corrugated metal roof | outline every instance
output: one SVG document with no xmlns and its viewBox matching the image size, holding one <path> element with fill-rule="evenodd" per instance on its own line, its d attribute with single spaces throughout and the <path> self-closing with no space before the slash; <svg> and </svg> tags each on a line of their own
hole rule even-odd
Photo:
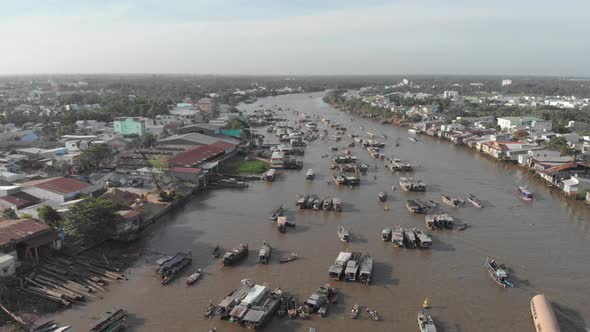
<svg viewBox="0 0 590 332">
<path fill-rule="evenodd" d="M 18 243 L 23 241 L 33 236 L 41 234 L 50 230 L 49 226 L 33 219 L 18 219 L 16 220 L 8 220 L 0 222 L 0 246 L 10 243 L 13 240 Z"/>
<path fill-rule="evenodd" d="M 52 178 L 39 180 L 27 182 L 22 184 L 22 186 L 33 186 L 42 189 L 62 194 L 68 194 L 79 191 L 88 187 L 89 187 L 89 184 L 75 179 L 59 177 Z"/>
</svg>

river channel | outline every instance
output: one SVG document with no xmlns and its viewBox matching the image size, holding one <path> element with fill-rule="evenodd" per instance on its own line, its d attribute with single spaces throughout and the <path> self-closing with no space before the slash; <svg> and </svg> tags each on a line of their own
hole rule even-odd
<svg viewBox="0 0 590 332">
<path fill-rule="evenodd" d="M 416 314 L 426 296 L 433 306 L 430 311 L 440 331 L 534 331 L 528 303 L 533 295 L 543 292 L 552 300 L 563 331 L 584 331 L 584 317 L 590 317 L 589 293 L 590 285 L 590 206 L 567 200 L 523 169 L 491 160 L 473 151 L 426 136 L 414 143 L 408 139 L 407 129 L 385 125 L 336 110 L 322 101 L 323 92 L 263 98 L 252 104 L 239 106 L 247 113 L 259 108 L 282 107 L 276 116 L 294 119 L 296 111 L 328 118 L 347 127 L 349 133 L 387 135 L 385 153 L 419 165 L 413 176 L 426 182 L 427 193 L 407 193 L 399 190 L 399 176 L 385 171 L 384 162 L 371 159 L 367 151 L 357 145 L 350 152 L 371 167 L 358 188 L 339 187 L 330 182 L 330 158 L 322 158 L 330 145 L 344 146 L 349 139 L 338 142 L 310 142 L 305 151 L 303 171 L 281 171 L 274 182 L 252 182 L 247 190 L 216 190 L 197 195 L 181 209 L 148 230 L 141 242 L 150 252 L 171 254 L 183 250 L 191 250 L 193 255 L 192 270 L 200 266 L 205 272 L 201 280 L 188 289 L 184 284 L 185 273 L 169 286 L 161 286 L 155 275 L 153 263 L 157 255 L 143 256 L 129 271 L 129 280 L 111 285 L 102 298 L 57 314 L 55 319 L 85 332 L 92 319 L 114 306 L 128 309 L 130 331 L 207 331 L 214 327 L 219 331 L 244 331 L 240 326 L 215 319 L 204 319 L 202 312 L 210 299 L 216 304 L 245 278 L 283 289 L 303 301 L 321 285 L 329 281 L 327 270 L 341 250 L 366 252 L 375 258 L 374 282 L 370 285 L 332 281 L 340 296 L 337 304 L 329 306 L 327 318 L 314 316 L 307 321 L 272 318 L 265 331 L 307 331 L 310 326 L 320 331 L 417 331 Z M 473 226 L 464 231 L 432 231 L 433 245 L 430 250 L 396 248 L 380 239 L 383 227 L 397 225 L 424 228 L 424 215 L 412 215 L 405 209 L 405 200 L 412 197 L 439 202 L 442 193 L 465 197 L 466 193 L 475 193 L 486 205 L 480 210 L 468 204 L 456 209 L 441 205 L 442 210 Z M 344 203 L 342 213 L 295 209 L 295 196 L 299 193 L 315 193 L 319 195 L 340 197 Z M 516 288 L 501 289 L 490 279 L 483 267 L 484 259 L 488 255 L 511 267 Z M 247 242 L 251 250 L 247 260 L 233 267 L 224 267 L 209 254 L 217 243 L 227 249 Z M 281 203 L 287 208 L 287 215 L 298 226 L 281 235 L 268 220 L 269 213 Z M 378 310 L 383 318 L 378 322 L 370 321 L 366 314 L 359 320 L 350 320 L 350 308 L 356 303 Z M 257 253 L 264 240 L 274 247 L 270 265 L 257 265 Z M 520 200 L 513 190 L 517 185 L 527 185 L 536 196 L 532 204 Z M 347 225 L 353 238 L 349 244 L 340 243 L 337 236 L 337 225 Z M 279 256 L 295 251 L 302 258 L 288 264 L 278 264 Z M 379 191 L 387 191 L 390 210 L 386 212 L 376 196 Z M 305 181 L 307 168 L 315 169 L 316 180 Z M 318 126 L 322 131 L 325 125 L 319 121 Z M 399 137 L 400 147 L 393 144 Z"/>
</svg>

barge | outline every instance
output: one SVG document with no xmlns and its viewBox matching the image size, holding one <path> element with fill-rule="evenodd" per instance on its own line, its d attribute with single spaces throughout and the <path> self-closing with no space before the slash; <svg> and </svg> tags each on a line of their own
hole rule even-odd
<svg viewBox="0 0 590 332">
<path fill-rule="evenodd" d="M 406 206 L 409 212 L 410 211 L 412 213 L 423 213 L 426 211 L 426 207 L 418 200 L 407 200 L 406 202 Z"/>
<path fill-rule="evenodd" d="M 160 265 L 158 269 L 158 273 L 160 274 L 161 280 L 162 285 L 165 285 L 172 281 L 179 271 L 180 271 L 190 264 L 193 261 L 189 253 L 180 252 L 175 255 L 171 257 L 160 262 Z"/>
<path fill-rule="evenodd" d="M 406 191 L 415 192 L 422 192 L 426 191 L 426 187 L 424 183 L 422 181 L 413 179 L 413 178 L 400 177 L 400 179 L 399 183 L 401 188 Z"/>
<path fill-rule="evenodd" d="M 271 256 L 272 251 L 272 247 L 268 244 L 265 242 L 264 241 L 263 245 L 259 251 L 259 253 L 258 260 L 259 264 L 267 264 Z"/>
<path fill-rule="evenodd" d="M 222 259 L 222 263 L 224 266 L 228 266 L 233 265 L 239 261 L 245 258 L 248 254 L 248 245 L 246 244 L 242 244 L 237 248 L 235 248 L 230 250 L 225 253 Z"/>
</svg>

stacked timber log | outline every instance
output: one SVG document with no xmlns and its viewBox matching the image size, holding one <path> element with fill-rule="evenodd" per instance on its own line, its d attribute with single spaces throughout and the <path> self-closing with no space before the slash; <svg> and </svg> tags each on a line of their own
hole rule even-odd
<svg viewBox="0 0 590 332">
<path fill-rule="evenodd" d="M 28 293 L 68 307 L 73 303 L 80 303 L 90 299 L 98 299 L 101 297 L 96 294 L 99 291 L 106 291 L 105 286 L 112 280 L 122 280 L 126 279 L 125 275 L 118 269 L 96 261 L 86 258 L 71 258 L 55 257 L 44 261 L 35 268 L 29 275 L 24 278 L 26 282 L 23 290 Z"/>
</svg>

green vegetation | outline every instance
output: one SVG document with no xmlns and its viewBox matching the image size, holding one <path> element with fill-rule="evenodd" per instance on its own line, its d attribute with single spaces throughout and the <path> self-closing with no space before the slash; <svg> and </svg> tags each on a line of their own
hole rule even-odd
<svg viewBox="0 0 590 332">
<path fill-rule="evenodd" d="M 88 197 L 83 201 L 73 206 L 65 215 L 63 221 L 63 227 L 66 234 L 72 242 L 90 244 L 100 242 L 107 239 L 111 236 L 114 227 L 115 213 L 118 207 L 116 203 L 108 199 L 102 198 L 96 198 Z"/>
<path fill-rule="evenodd" d="M 545 142 L 545 147 L 548 149 L 559 151 L 564 155 L 573 156 L 574 158 L 577 156 L 578 152 L 567 144 L 567 140 L 563 137 L 559 137 L 555 136 L 550 138 L 550 139 L 546 144 Z"/>
<path fill-rule="evenodd" d="M 2 216 L 7 219 L 18 219 L 18 217 L 16 213 L 13 209 L 9 208 L 7 208 L 2 211 Z"/>
<path fill-rule="evenodd" d="M 269 170 L 271 165 L 267 162 L 259 160 L 249 160 L 247 161 L 243 161 L 238 167 L 238 172 L 243 173 L 252 173 L 257 174 L 265 172 Z"/>
<path fill-rule="evenodd" d="M 101 164 L 110 159 L 112 155 L 112 151 L 109 145 L 103 144 L 94 144 L 87 149 L 83 151 L 76 163 L 82 172 L 85 172 L 95 170 L 99 168 Z"/>
<path fill-rule="evenodd" d="M 226 126 L 225 129 L 235 130 L 237 129 L 241 129 L 243 126 L 242 122 L 237 119 L 231 119 Z"/>
<path fill-rule="evenodd" d="M 58 212 L 52 207 L 48 205 L 43 205 L 43 206 L 37 209 L 38 215 L 39 215 L 39 219 L 51 227 L 55 229 L 59 227 L 60 216 Z"/>
<path fill-rule="evenodd" d="M 168 160 L 166 157 L 162 156 L 155 158 L 153 158 L 149 160 L 152 167 L 161 171 L 162 171 L 169 168 Z"/>
</svg>

